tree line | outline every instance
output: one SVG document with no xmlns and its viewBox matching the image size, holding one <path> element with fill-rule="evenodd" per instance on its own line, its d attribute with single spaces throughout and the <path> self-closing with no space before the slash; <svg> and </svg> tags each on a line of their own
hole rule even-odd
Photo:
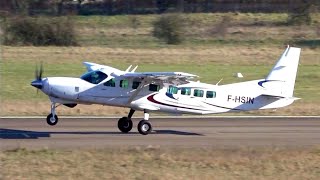
<svg viewBox="0 0 320 180">
<path fill-rule="evenodd" d="M 171 12 L 185 12 L 189 13 L 196 12 L 276 12 L 291 12 L 302 7 L 309 6 L 313 6 L 317 4 L 319 0 L 230 0 L 226 1 L 218 0 L 0 0 L 0 13 L 5 15 L 9 14 L 38 15 L 105 15 L 128 14 L 149 14 Z"/>
<path fill-rule="evenodd" d="M 142 9 L 144 13 L 148 13 L 147 8 L 153 7 L 157 13 L 163 13 L 153 24 L 153 36 L 162 40 L 168 44 L 180 44 L 184 39 L 186 29 L 186 25 L 188 21 L 181 12 L 185 12 L 186 6 L 191 3 L 207 3 L 209 0 L 125 0 L 36 0 L 0 0 L 0 12 L 3 16 L 0 19 L 1 31 L 3 31 L 3 43 L 7 45 L 28 45 L 43 46 L 47 45 L 68 46 L 79 45 L 77 41 L 75 27 L 73 17 L 63 15 L 82 15 L 101 14 L 105 15 L 122 14 L 134 14 L 134 7 Z M 312 25 L 312 19 L 311 13 L 317 8 L 318 1 L 308 0 L 264 0 L 263 2 L 269 4 L 278 4 L 280 2 L 286 2 L 288 6 L 292 2 L 300 2 L 299 6 L 294 6 L 292 11 L 287 11 L 288 14 L 287 25 Z M 214 30 L 217 35 L 224 36 L 230 19 L 226 16 L 216 26 Z M 248 7 L 254 1 L 254 5 L 261 3 L 262 0 L 230 0 L 223 2 L 246 4 Z M 93 7 L 101 7 L 102 10 L 107 12 L 102 13 Z M 56 17 L 50 17 L 46 15 L 53 15 Z M 211 3 L 219 1 L 212 0 Z M 120 11 L 120 7 L 125 9 Z M 117 8 L 119 11 L 115 11 Z"/>
</svg>

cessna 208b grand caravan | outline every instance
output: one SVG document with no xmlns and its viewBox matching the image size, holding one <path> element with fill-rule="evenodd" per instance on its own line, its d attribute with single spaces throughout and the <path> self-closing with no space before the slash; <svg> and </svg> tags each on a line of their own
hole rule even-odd
<svg viewBox="0 0 320 180">
<path fill-rule="evenodd" d="M 129 116 L 120 118 L 118 122 L 118 127 L 121 132 L 128 133 L 132 128 L 133 124 L 131 118 L 136 110 L 144 111 L 144 118 L 139 123 L 137 127 L 140 134 L 146 135 L 152 131 L 152 126 L 149 121 L 149 112 L 158 111 L 177 114 L 189 113 L 190 114 L 207 114 L 266 109 L 283 107 L 292 104 L 297 98 L 293 97 L 293 93 L 301 49 L 288 46 L 278 61 L 264 80 L 262 79 L 223 85 L 215 85 L 192 81 L 190 80 L 198 76 L 192 74 L 180 72 L 135 72 L 137 67 L 131 70 L 131 66 L 125 71 L 106 66 L 88 62 L 83 62 L 88 71 L 79 78 L 65 77 L 52 77 L 42 78 L 42 68 L 36 70 L 36 79 L 30 84 L 39 89 L 49 97 L 51 101 L 51 112 L 47 117 L 47 123 L 50 125 L 56 125 L 58 121 L 58 117 L 55 111 L 56 107 L 61 104 L 71 107 L 81 104 L 97 104 L 130 108 Z"/>
</svg>

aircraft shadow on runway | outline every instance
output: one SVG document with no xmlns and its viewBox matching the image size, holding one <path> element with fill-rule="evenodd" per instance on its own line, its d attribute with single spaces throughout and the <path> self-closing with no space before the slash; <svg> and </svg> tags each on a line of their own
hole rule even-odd
<svg viewBox="0 0 320 180">
<path fill-rule="evenodd" d="M 94 131 L 56 131 L 52 132 L 48 131 L 29 131 L 25 130 L 7 129 L 0 128 L 0 139 L 30 139 L 47 138 L 52 137 L 50 136 L 55 134 L 64 135 L 90 135 L 90 134 L 94 135 L 98 135 L 102 134 L 107 135 L 127 135 L 121 132 L 114 132 Z M 182 131 L 168 130 L 157 130 L 150 133 L 153 134 L 170 134 L 175 135 L 194 136 L 203 136 L 203 134 Z M 127 134 L 140 134 L 137 132 L 131 132 Z"/>
</svg>

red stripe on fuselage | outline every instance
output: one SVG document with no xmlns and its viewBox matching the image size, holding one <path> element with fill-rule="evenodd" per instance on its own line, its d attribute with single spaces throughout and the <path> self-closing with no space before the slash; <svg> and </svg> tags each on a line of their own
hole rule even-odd
<svg viewBox="0 0 320 180">
<path fill-rule="evenodd" d="M 200 109 L 192 108 L 179 106 L 175 105 L 168 104 L 160 102 L 154 99 L 154 96 L 157 94 L 154 94 L 147 97 L 147 99 L 151 102 L 162 105 L 167 106 L 181 108 L 189 109 L 194 110 L 206 111 L 208 110 Z"/>
</svg>

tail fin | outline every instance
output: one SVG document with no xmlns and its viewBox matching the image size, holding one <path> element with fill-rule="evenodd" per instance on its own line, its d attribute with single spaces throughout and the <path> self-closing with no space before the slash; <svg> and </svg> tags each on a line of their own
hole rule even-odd
<svg viewBox="0 0 320 180">
<path fill-rule="evenodd" d="M 282 55 L 269 74 L 266 78 L 265 82 L 277 82 L 274 84 L 277 84 L 281 86 L 281 95 L 287 97 L 292 97 L 294 89 L 297 72 L 299 61 L 301 49 L 300 48 L 290 47 L 288 46 L 287 48 Z"/>
</svg>

